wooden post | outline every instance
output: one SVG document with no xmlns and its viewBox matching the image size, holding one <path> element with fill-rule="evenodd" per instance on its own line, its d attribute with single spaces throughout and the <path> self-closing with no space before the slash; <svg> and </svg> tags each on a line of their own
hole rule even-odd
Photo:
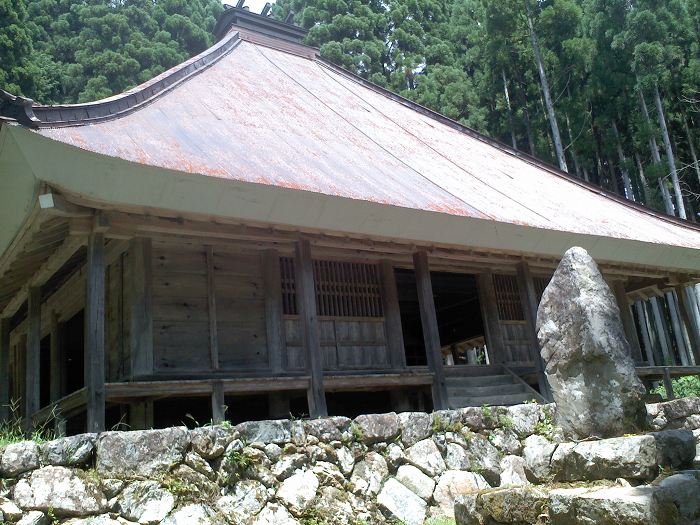
<svg viewBox="0 0 700 525">
<path fill-rule="evenodd" d="M 153 344 L 152 293 L 152 253 L 151 240 L 147 238 L 133 238 L 129 245 L 128 259 L 130 267 L 130 342 L 131 364 L 131 379 L 137 379 L 152 376 L 154 367 Z"/>
<path fill-rule="evenodd" d="M 153 402 L 151 401 L 146 400 L 129 404 L 129 408 L 128 412 L 129 416 L 129 426 L 131 430 L 138 430 L 149 429 L 153 427 Z"/>
<path fill-rule="evenodd" d="M 692 306 L 687 295 L 685 294 L 682 286 L 677 286 L 676 291 L 678 298 L 678 303 L 681 316 L 686 327 L 691 341 L 691 353 L 696 365 L 700 365 L 700 331 L 695 329 L 692 323 L 691 324 L 690 314 Z"/>
<path fill-rule="evenodd" d="M 545 374 L 545 367 L 541 356 L 537 332 L 536 324 L 538 305 L 538 300 L 533 278 L 528 265 L 527 261 L 522 261 L 517 266 L 517 272 L 518 286 L 523 309 L 529 330 L 531 342 L 531 358 L 534 364 L 537 373 L 539 390 L 542 396 L 548 401 L 552 401 L 551 392 Z"/>
<path fill-rule="evenodd" d="M 268 407 L 269 417 L 273 419 L 282 419 L 289 418 L 291 412 L 289 395 L 282 393 L 270 393 L 268 396 Z"/>
<path fill-rule="evenodd" d="M 263 254 L 263 266 L 265 294 L 265 311 L 266 331 L 269 365 L 273 374 L 280 374 L 286 369 L 286 346 L 283 321 L 282 290 L 279 253 L 275 250 L 266 250 Z"/>
<path fill-rule="evenodd" d="M 663 367 L 663 381 L 666 392 L 668 401 L 669 400 L 675 399 L 675 394 L 671 377 L 670 372 L 668 367 Z"/>
<path fill-rule="evenodd" d="M 41 358 L 40 354 L 41 336 L 41 292 L 39 287 L 30 287 L 28 290 L 27 338 L 26 353 L 25 412 L 28 428 L 33 428 L 32 417 L 40 409 L 40 366 Z"/>
<path fill-rule="evenodd" d="M 10 349 L 10 318 L 0 318 L 0 423 L 9 421 L 10 413 L 9 407 L 10 401 L 9 379 L 10 379 L 9 371 Z"/>
<path fill-rule="evenodd" d="M 655 363 L 653 353 L 653 349 L 650 336 L 648 329 L 648 322 L 646 318 L 646 315 L 642 301 L 638 300 L 634 304 L 638 322 L 641 329 L 643 344 L 648 366 L 654 366 Z"/>
<path fill-rule="evenodd" d="M 209 335 L 210 365 L 212 370 L 219 370 L 219 364 L 218 329 L 215 287 L 214 251 L 212 246 L 206 246 L 207 277 L 208 316 L 209 320 Z"/>
<path fill-rule="evenodd" d="M 307 394 L 310 417 L 315 418 L 327 415 L 327 407 L 323 379 L 322 359 L 316 301 L 313 266 L 310 244 L 308 240 L 302 239 L 297 242 L 295 250 L 295 272 L 297 307 L 299 312 L 306 366 L 311 376 Z"/>
<path fill-rule="evenodd" d="M 490 363 L 495 364 L 502 364 L 505 360 L 505 348 L 500 327 L 498 313 L 495 290 L 493 283 L 493 276 L 491 270 L 477 275 L 478 294 L 487 345 L 487 349 L 490 356 Z"/>
<path fill-rule="evenodd" d="M 222 381 L 213 381 L 212 400 L 212 423 L 217 424 L 226 420 L 226 411 L 224 391 L 224 386 Z"/>
<path fill-rule="evenodd" d="M 385 326 L 390 362 L 393 368 L 406 368 L 406 363 L 405 350 L 397 287 L 394 269 L 391 261 L 383 260 L 380 263 L 382 294 L 382 303 L 385 322 Z"/>
<path fill-rule="evenodd" d="M 439 333 L 428 260 L 428 254 L 424 251 L 416 252 L 413 256 L 421 321 L 424 337 L 424 341 L 427 358 L 428 366 L 433 375 L 432 393 L 434 410 L 448 409 L 448 400 Z"/>
<path fill-rule="evenodd" d="M 689 352 L 687 348 L 683 330 L 679 316 L 678 308 L 673 291 L 667 291 L 665 295 L 671 321 L 673 336 L 676 342 L 676 346 L 681 362 L 681 366 L 687 366 L 691 363 L 688 356 Z"/>
<path fill-rule="evenodd" d="M 64 395 L 63 388 L 63 376 L 65 375 L 63 350 L 62 345 L 62 325 L 59 321 L 57 313 L 52 310 L 50 322 L 50 401 L 54 403 L 61 399 Z M 60 412 L 55 414 L 54 427 L 56 435 L 65 435 L 65 420 Z"/>
<path fill-rule="evenodd" d="M 87 393 L 87 432 L 100 432 L 105 430 L 105 271 L 104 246 L 104 233 L 93 231 L 89 236 L 87 254 L 87 265 L 85 315 L 85 382 Z"/>
<path fill-rule="evenodd" d="M 639 363 L 644 360 L 642 354 L 635 324 L 632 315 L 629 302 L 627 296 L 624 283 L 619 280 L 612 281 L 612 289 L 617 302 L 625 334 L 629 343 L 631 352 L 631 356 L 635 362 Z"/>
<path fill-rule="evenodd" d="M 660 346 L 662 351 L 663 361 L 662 365 L 675 365 L 674 360 L 670 352 L 671 344 L 668 335 L 665 322 L 657 297 L 652 297 L 650 301 L 656 329 L 658 336 Z"/>
</svg>

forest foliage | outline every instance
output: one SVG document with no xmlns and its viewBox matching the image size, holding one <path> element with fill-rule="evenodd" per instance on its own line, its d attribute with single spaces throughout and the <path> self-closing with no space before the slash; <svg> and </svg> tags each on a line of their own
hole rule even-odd
<svg viewBox="0 0 700 525">
<path fill-rule="evenodd" d="M 277 0 L 272 15 L 283 20 L 292 11 L 294 22 L 309 30 L 305 43 L 320 48 L 322 56 L 363 77 L 619 195 L 694 221 L 700 208 L 700 168 L 697 161 L 700 132 L 700 0 Z M 93 100 L 121 92 L 181 62 L 212 44 L 212 28 L 223 7 L 218 0 L 0 0 L 0 88 L 47 103 L 69 103 Z"/>
</svg>

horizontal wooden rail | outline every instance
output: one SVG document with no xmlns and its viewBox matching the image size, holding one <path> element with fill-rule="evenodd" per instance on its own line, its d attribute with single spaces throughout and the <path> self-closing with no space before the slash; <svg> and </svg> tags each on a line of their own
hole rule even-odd
<svg viewBox="0 0 700 525">
<path fill-rule="evenodd" d="M 700 366 L 646 366 L 644 367 L 636 367 L 637 374 L 640 378 L 649 379 L 662 379 L 665 374 L 664 370 L 667 369 L 671 377 L 679 377 L 696 375 L 700 375 Z"/>
</svg>

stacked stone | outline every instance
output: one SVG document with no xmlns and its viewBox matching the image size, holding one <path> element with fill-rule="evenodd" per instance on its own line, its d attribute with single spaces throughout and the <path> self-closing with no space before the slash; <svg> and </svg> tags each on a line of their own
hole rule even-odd
<svg viewBox="0 0 700 525">
<path fill-rule="evenodd" d="M 79 435 L 40 444 L 29 441 L 6 446 L 0 453 L 0 521 L 30 525 L 185 524 L 303 525 L 309 523 L 342 524 L 402 522 L 413 525 L 441 517 L 454 517 L 454 499 L 465 494 L 474 493 L 474 505 L 509 497 L 511 510 L 543 488 L 542 483 L 603 480 L 608 484 L 644 485 L 656 477 L 662 464 L 670 469 L 685 469 L 700 450 L 700 399 L 672 401 L 649 406 L 649 420 L 660 432 L 580 443 L 562 443 L 550 424 L 553 407 L 530 404 L 511 407 L 468 408 L 442 412 L 365 415 L 352 419 L 337 417 L 313 420 L 282 420 L 244 423 L 236 426 L 217 426 Z M 686 491 L 692 473 L 684 472 L 685 478 L 667 478 L 666 483 Z M 679 496 L 676 509 L 688 503 Z M 688 507 L 683 510 L 690 516 L 696 509 Z"/>
</svg>

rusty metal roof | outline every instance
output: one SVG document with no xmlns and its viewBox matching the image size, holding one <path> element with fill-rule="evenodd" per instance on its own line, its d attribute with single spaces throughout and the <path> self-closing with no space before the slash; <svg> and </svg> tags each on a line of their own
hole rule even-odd
<svg viewBox="0 0 700 525">
<path fill-rule="evenodd" d="M 187 74 L 179 74 L 180 67 L 165 73 L 145 86 L 152 90 L 151 97 L 138 97 L 142 87 L 129 91 L 136 102 L 108 115 L 98 112 L 92 121 L 89 115 L 104 102 L 64 108 L 63 120 L 43 123 L 36 133 L 89 151 L 152 166 L 225 179 L 297 189 L 402 207 L 567 232 L 700 249 L 700 231 L 694 226 L 642 208 L 585 183 L 354 76 L 322 60 L 312 48 L 235 26 L 213 49 L 185 63 Z M 74 121 L 70 115 L 73 107 L 88 116 Z M 160 82 L 166 87 L 151 89 Z"/>
</svg>

